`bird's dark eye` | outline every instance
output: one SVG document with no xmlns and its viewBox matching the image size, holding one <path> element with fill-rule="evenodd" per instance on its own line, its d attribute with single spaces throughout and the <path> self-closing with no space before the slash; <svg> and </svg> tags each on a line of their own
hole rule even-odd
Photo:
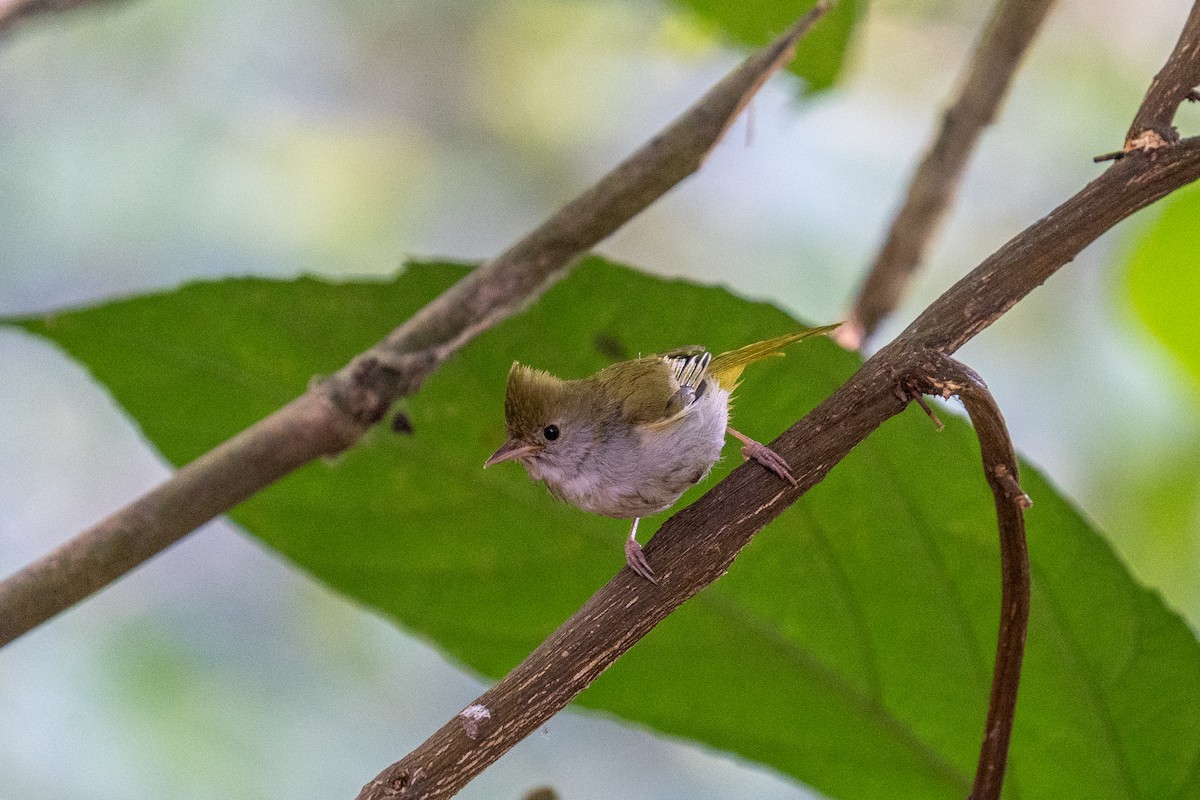
<svg viewBox="0 0 1200 800">
<path fill-rule="evenodd" d="M 553 441 L 559 438 L 560 433 L 559 428 L 555 425 L 552 424 L 545 427 L 543 431 L 544 438 L 548 441 Z"/>
</svg>

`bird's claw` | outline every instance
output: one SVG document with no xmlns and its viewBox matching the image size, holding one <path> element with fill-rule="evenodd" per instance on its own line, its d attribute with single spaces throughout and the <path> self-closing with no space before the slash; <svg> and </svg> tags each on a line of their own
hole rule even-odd
<svg viewBox="0 0 1200 800">
<path fill-rule="evenodd" d="M 625 550 L 627 564 L 631 570 L 644 579 L 654 584 L 659 584 L 640 544 L 634 538 L 626 539 Z"/>
<path fill-rule="evenodd" d="M 747 460 L 754 460 L 781 478 L 787 481 L 794 486 L 799 484 L 792 475 L 787 463 L 779 454 L 766 445 L 751 440 L 746 442 L 742 449 L 742 455 Z"/>
</svg>

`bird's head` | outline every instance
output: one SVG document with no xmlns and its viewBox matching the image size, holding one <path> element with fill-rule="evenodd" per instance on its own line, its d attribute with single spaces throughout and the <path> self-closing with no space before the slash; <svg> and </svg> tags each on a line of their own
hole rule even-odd
<svg viewBox="0 0 1200 800">
<path fill-rule="evenodd" d="M 485 468 L 504 461 L 517 460 L 523 464 L 533 479 L 560 480 L 575 473 L 595 443 L 597 422 L 592 393 L 583 381 L 565 381 L 547 373 L 514 362 L 509 374 L 505 402 L 506 431 L 508 439 L 485 463 Z"/>
</svg>

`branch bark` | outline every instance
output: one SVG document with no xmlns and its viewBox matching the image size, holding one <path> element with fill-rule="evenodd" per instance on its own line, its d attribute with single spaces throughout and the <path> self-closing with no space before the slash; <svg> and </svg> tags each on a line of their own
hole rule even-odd
<svg viewBox="0 0 1200 800">
<path fill-rule="evenodd" d="M 1055 0 L 1000 0 L 974 51 L 955 100 L 945 112 L 940 129 L 915 172 L 903 204 L 892 223 L 883 246 L 860 290 L 844 325 L 835 336 L 843 346 L 857 351 L 878 326 L 897 306 L 954 200 L 969 158 L 985 128 L 994 120 L 1011 84 L 1012 77 Z"/>
<path fill-rule="evenodd" d="M 401 397 L 415 392 L 430 373 L 475 336 L 534 301 L 582 255 L 694 171 L 760 86 L 792 58 L 797 42 L 830 6 L 823 0 L 773 43 L 750 57 L 672 123 L 601 180 L 499 256 L 479 267 L 346 367 L 293 402 L 184 467 L 152 491 L 0 583 L 0 647 L 110 583 L 198 527 L 306 463 L 351 447 Z"/>
<path fill-rule="evenodd" d="M 1002 579 L 997 651 L 984 738 L 969 800 L 1000 800 L 1017 700 L 1030 606 L 1030 574 L 1023 513 L 1032 504 L 1020 487 L 1016 454 L 1004 420 L 996 401 L 980 377 L 963 364 L 947 356 L 936 354 L 926 372 L 910 377 L 915 391 L 944 397 L 958 396 L 965 405 L 979 440 L 985 476 L 993 492 L 999 530 Z"/>
<path fill-rule="evenodd" d="M 1136 149 L 1151 149 L 1179 141 L 1179 134 L 1172 124 L 1176 113 L 1184 99 L 1195 100 L 1193 90 L 1200 85 L 1200 0 L 1193 5 L 1179 38 L 1165 65 L 1154 78 L 1126 136 L 1124 152 Z"/>
</svg>

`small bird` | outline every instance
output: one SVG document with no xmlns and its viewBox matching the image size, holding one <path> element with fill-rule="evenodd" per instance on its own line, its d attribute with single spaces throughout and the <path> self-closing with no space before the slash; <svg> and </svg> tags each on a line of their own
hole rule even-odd
<svg viewBox="0 0 1200 800">
<path fill-rule="evenodd" d="M 786 461 L 773 450 L 728 427 L 730 398 L 745 366 L 768 357 L 783 355 L 781 348 L 800 340 L 829 332 L 836 324 L 764 340 L 714 357 L 702 347 L 694 346 L 613 364 L 586 378 L 566 381 L 514 361 L 509 373 L 505 401 L 507 441 L 487 459 L 484 468 L 506 461 L 521 461 L 532 480 L 544 482 L 552 495 L 583 510 L 634 521 L 624 549 L 628 566 L 640 577 L 657 582 L 636 535 L 639 518 L 670 508 L 686 490 L 704 478 L 719 458 L 727 433 L 743 442 L 742 454 L 795 485 Z"/>
</svg>

